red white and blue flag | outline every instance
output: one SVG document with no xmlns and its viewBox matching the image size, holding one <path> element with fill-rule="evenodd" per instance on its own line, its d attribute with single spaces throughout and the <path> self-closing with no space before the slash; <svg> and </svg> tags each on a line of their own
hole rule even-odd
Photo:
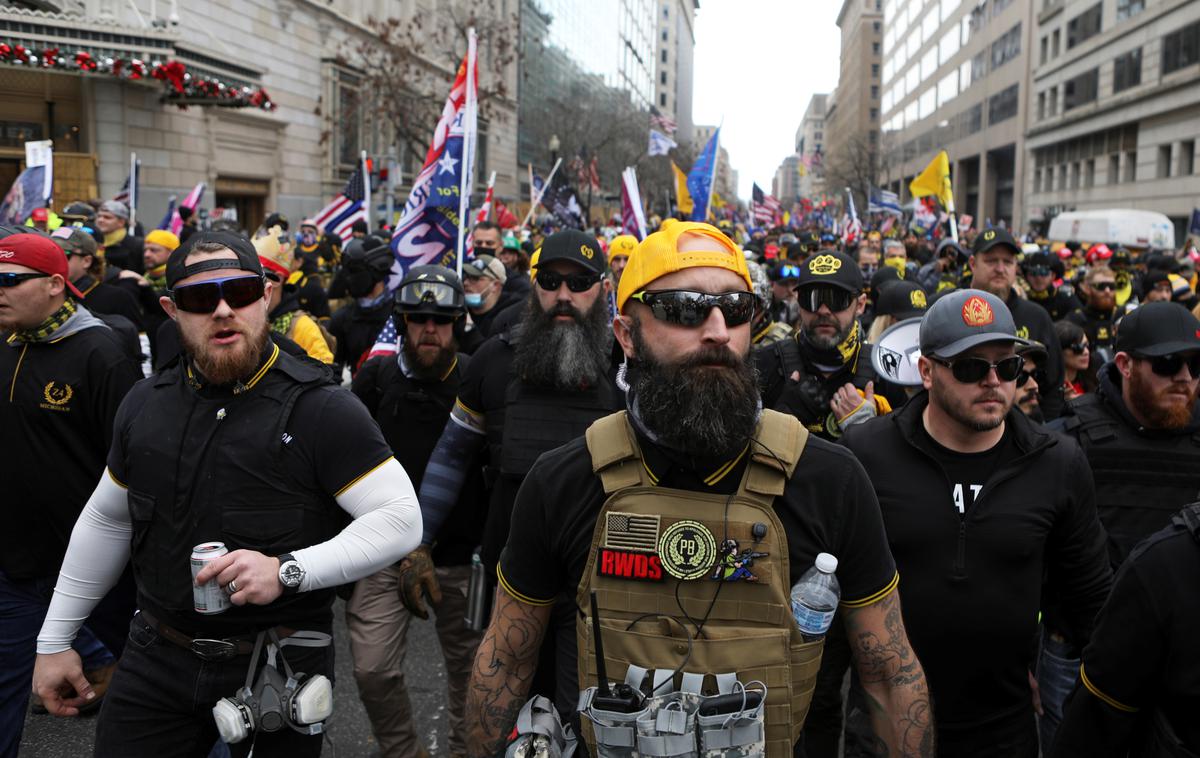
<svg viewBox="0 0 1200 758">
<path fill-rule="evenodd" d="M 756 225 L 769 225 L 773 226 L 776 222 L 776 217 L 782 213 L 782 206 L 779 200 L 773 196 L 765 193 L 755 182 L 752 186 L 751 212 L 752 218 Z"/>
<path fill-rule="evenodd" d="M 469 37 L 468 50 L 460 65 L 425 159 L 391 240 L 391 247 L 396 257 L 388 287 L 394 289 L 411 266 L 433 264 L 455 268 L 463 203 L 462 185 L 474 176 L 473 170 L 476 135 L 476 46 L 474 34 Z"/>
<path fill-rule="evenodd" d="M 344 240 L 349 238 L 353 224 L 359 220 L 367 221 L 367 205 L 369 201 L 364 183 L 364 170 L 365 158 L 360 160 L 358 165 L 339 194 L 314 217 L 317 227 L 327 234 L 331 233 Z"/>
<path fill-rule="evenodd" d="M 185 207 L 194 212 L 198 206 L 202 199 L 206 186 L 205 182 L 199 182 L 180 204 L 181 207 Z M 183 220 L 177 208 L 172 215 L 169 225 L 169 231 L 178 236 L 183 226 Z"/>
</svg>

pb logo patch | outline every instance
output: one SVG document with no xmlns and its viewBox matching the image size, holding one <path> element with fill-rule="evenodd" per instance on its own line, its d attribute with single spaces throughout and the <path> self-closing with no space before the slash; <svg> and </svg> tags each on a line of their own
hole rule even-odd
<svg viewBox="0 0 1200 758">
<path fill-rule="evenodd" d="M 69 410 L 67 406 L 73 396 L 73 388 L 68 384 L 64 382 L 60 383 L 53 381 L 49 381 L 43 391 L 43 396 L 46 402 L 40 405 L 45 409 L 58 410 Z"/>
<path fill-rule="evenodd" d="M 699 521 L 683 520 L 673 524 L 663 531 L 659 544 L 659 555 L 664 569 L 672 576 L 685 581 L 698 579 L 706 575 L 712 567 L 717 557 L 717 545 L 712 533 Z"/>
<path fill-rule="evenodd" d="M 995 317 L 992 308 L 982 297 L 972 296 L 966 300 L 962 308 L 962 319 L 967 326 L 974 327 L 982 327 L 993 323 Z"/>
<path fill-rule="evenodd" d="M 821 276 L 834 274 L 839 270 L 842 265 L 842 261 L 833 255 L 820 255 L 810 261 L 808 265 L 809 270 L 812 274 Z"/>
</svg>

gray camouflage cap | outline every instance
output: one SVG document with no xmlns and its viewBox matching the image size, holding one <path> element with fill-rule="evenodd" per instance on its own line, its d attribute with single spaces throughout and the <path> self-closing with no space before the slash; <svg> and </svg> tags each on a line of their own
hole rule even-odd
<svg viewBox="0 0 1200 758">
<path fill-rule="evenodd" d="M 1011 342 L 1017 345 L 1028 345 L 1028 340 L 1019 338 L 1011 312 L 1005 303 L 993 294 L 975 289 L 965 289 L 952 292 L 937 299 L 925 314 L 920 325 L 919 342 L 922 355 L 950 359 L 978 345 L 992 342 Z"/>
</svg>

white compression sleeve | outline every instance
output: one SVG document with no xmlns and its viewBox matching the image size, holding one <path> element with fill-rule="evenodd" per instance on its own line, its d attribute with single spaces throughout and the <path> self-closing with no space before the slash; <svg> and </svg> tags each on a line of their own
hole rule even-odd
<svg viewBox="0 0 1200 758">
<path fill-rule="evenodd" d="M 323 543 L 293 552 L 294 557 L 307 572 L 299 589 L 306 591 L 332 587 L 351 582 L 374 573 L 404 557 L 418 546 L 422 532 L 422 520 L 415 490 L 406 472 L 397 460 L 390 458 L 336 497 L 340 507 L 353 517 L 354 521 L 333 538 Z"/>
<path fill-rule="evenodd" d="M 116 482 L 106 469 L 75 525 L 46 617 L 37 640 L 37 654 L 49 654 L 68 650 L 79 629 L 98 602 L 117 581 L 129 558 L 132 529 L 125 488 Z"/>
</svg>

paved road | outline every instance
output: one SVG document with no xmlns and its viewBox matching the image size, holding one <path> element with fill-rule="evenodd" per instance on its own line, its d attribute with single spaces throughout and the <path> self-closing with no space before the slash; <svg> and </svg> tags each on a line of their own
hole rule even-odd
<svg viewBox="0 0 1200 758">
<path fill-rule="evenodd" d="M 446 755 L 445 676 L 444 667 L 432 623 L 416 622 L 410 629 L 406 670 L 416 722 L 430 756 Z M 335 694 L 335 712 L 330 721 L 329 735 L 335 749 L 327 745 L 323 755 L 327 758 L 375 758 L 379 753 L 357 691 L 353 675 L 342 602 L 338 601 L 335 610 L 336 683 Z M 27 718 L 20 751 L 21 758 L 78 758 L 92 755 L 95 718 L 61 719 L 45 715 L 31 716 Z"/>
</svg>

